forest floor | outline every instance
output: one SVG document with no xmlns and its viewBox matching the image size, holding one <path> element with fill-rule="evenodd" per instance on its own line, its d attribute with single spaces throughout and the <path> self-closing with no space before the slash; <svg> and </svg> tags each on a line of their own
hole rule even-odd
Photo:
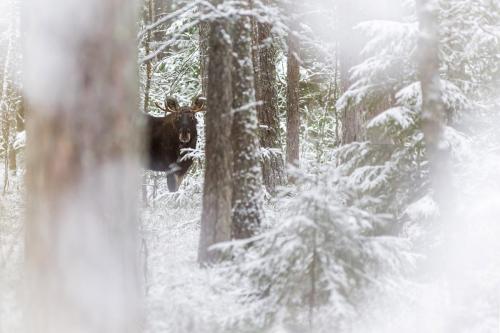
<svg viewBox="0 0 500 333">
<path fill-rule="evenodd" d="M 198 179 L 190 179 L 193 184 L 188 185 L 189 189 L 175 194 L 169 194 L 164 183 L 160 179 L 156 199 L 150 201 L 151 206 L 141 210 L 140 241 L 142 255 L 140 273 L 144 283 L 145 319 L 145 332 L 192 332 L 195 326 L 197 332 L 215 332 L 219 323 L 215 318 L 227 318 L 227 309 L 236 307 L 231 296 L 214 293 L 211 289 L 214 276 L 210 270 L 200 269 L 197 260 L 201 210 L 201 195 L 199 191 Z M 23 216 L 24 205 L 23 200 L 22 173 L 17 176 L 10 174 L 9 189 L 4 195 L 0 194 L 0 333 L 8 333 L 21 332 L 22 317 L 21 304 L 22 299 L 23 245 L 24 241 Z"/>
<path fill-rule="evenodd" d="M 194 206 L 177 200 L 171 201 L 164 197 L 178 197 L 177 194 L 163 194 L 165 201 L 157 200 L 156 207 L 147 208 L 143 212 L 142 234 L 143 274 L 147 306 L 146 317 L 146 332 L 191 332 L 195 326 L 199 330 L 202 326 L 206 332 L 216 331 L 215 327 L 209 328 L 216 316 L 233 307 L 232 301 L 223 299 L 211 290 L 211 280 L 212 276 L 210 270 L 201 270 L 197 261 L 197 254 L 199 237 L 201 210 L 201 196 L 195 195 L 192 199 L 197 200 Z M 226 317 L 221 314 L 220 318 Z"/>
<path fill-rule="evenodd" d="M 0 333 L 19 332 L 21 320 L 20 302 L 21 298 L 21 289 L 20 282 L 22 278 L 22 268 L 24 249 L 24 238 L 22 218 L 24 206 L 21 185 L 21 179 L 22 177 L 11 175 L 8 189 L 6 193 L 0 193 Z M 1 175 L 5 174 L 3 168 L 0 168 Z"/>
</svg>

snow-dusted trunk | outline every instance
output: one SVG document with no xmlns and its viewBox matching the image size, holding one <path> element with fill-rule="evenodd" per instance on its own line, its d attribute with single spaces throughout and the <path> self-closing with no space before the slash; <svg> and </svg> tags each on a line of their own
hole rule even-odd
<svg viewBox="0 0 500 333">
<path fill-rule="evenodd" d="M 143 112 L 147 113 L 149 109 L 150 99 L 150 95 L 152 76 L 152 60 L 148 60 L 146 63 L 146 81 L 144 91 L 144 97 Z M 154 0 L 146 0 L 146 7 L 144 13 L 144 19 L 145 25 L 149 25 L 153 23 L 154 13 Z M 151 48 L 151 44 L 152 34 L 151 30 L 147 30 L 146 37 L 144 41 L 145 53 L 146 55 L 150 54 Z"/>
<path fill-rule="evenodd" d="M 351 85 L 350 70 L 354 66 L 359 62 L 359 55 L 361 50 L 361 46 L 359 42 L 359 36 L 355 33 L 354 28 L 356 21 L 356 13 L 360 10 L 356 1 L 348 0 L 339 0 L 337 13 L 338 17 L 339 33 L 340 37 L 339 44 L 339 52 L 340 74 L 341 92 L 345 93 Z M 347 102 L 349 103 L 342 111 L 341 117 L 342 129 L 342 144 L 347 144 L 361 140 L 362 131 L 361 127 L 362 121 L 362 115 L 359 107 L 353 107 L 351 102 Z"/>
<path fill-rule="evenodd" d="M 151 84 L 153 72 L 153 65 L 152 63 L 153 59 L 149 59 L 146 63 L 146 81 L 144 89 L 143 104 L 143 112 L 148 114 L 150 103 Z M 145 0 L 145 6 L 143 16 L 144 24 L 147 25 L 154 23 L 155 4 L 155 0 Z M 147 174 L 143 174 L 142 183 L 142 202 L 144 207 L 148 207 L 148 179 Z M 144 41 L 145 55 L 150 54 L 151 49 L 152 35 L 152 31 L 148 30 Z"/>
<path fill-rule="evenodd" d="M 439 27 L 437 15 L 438 13 L 437 1 L 433 0 L 417 0 L 417 11 L 419 22 L 420 35 L 419 42 L 419 60 L 418 73 L 422 91 L 422 128 L 426 145 L 426 150 L 430 165 L 431 176 L 431 180 L 435 195 L 436 200 L 444 209 L 443 205 L 449 198 L 446 189 L 450 184 L 448 173 L 449 148 L 443 143 L 443 133 L 445 122 L 445 107 L 442 99 L 441 82 L 439 71 Z"/>
<path fill-rule="evenodd" d="M 160 19 L 171 11 L 172 4 L 172 0 L 153 0 L 153 8 L 152 6 L 153 12 L 153 21 L 156 21 Z M 161 26 L 156 28 L 152 34 L 153 39 L 156 44 L 154 48 L 156 49 L 164 42 L 166 37 L 165 33 L 165 29 Z M 157 61 L 161 61 L 166 55 L 166 49 L 157 54 L 156 59 Z"/>
<path fill-rule="evenodd" d="M 25 248 L 27 293 L 26 332 L 62 333 L 73 332 L 106 332 L 111 333 L 140 332 L 139 284 L 138 275 L 137 212 L 140 172 L 138 152 L 140 133 L 136 127 L 135 115 L 137 111 L 136 10 L 134 2 L 87 0 L 29 0 L 25 7 L 25 95 L 29 118 L 27 125 L 27 206 Z"/>
<path fill-rule="evenodd" d="M 199 36 L 200 72 L 201 89 L 203 97 L 207 95 L 208 73 L 208 43 L 210 31 L 210 25 L 207 21 L 203 21 L 199 23 L 198 29 L 199 31 Z M 204 12 L 204 7 L 200 5 L 199 10 Z"/>
<path fill-rule="evenodd" d="M 251 17 L 252 33 L 252 57 L 254 76 L 254 85 L 255 97 L 256 101 L 261 102 L 262 100 L 262 91 L 260 81 L 260 65 L 259 50 L 258 46 L 259 42 L 258 41 L 259 35 L 258 28 L 259 30 L 259 25 L 255 17 Z M 256 104 L 257 115 L 260 115 L 262 112 L 262 105 L 259 103 Z M 253 10 L 255 6 L 254 0 L 249 0 L 250 4 L 251 10 Z M 260 142 L 262 145 L 262 141 L 260 138 Z"/>
<path fill-rule="evenodd" d="M 232 237 L 238 239 L 251 237 L 260 225 L 262 214 L 262 177 L 259 154 L 258 129 L 257 115 L 255 105 L 255 96 L 252 59 L 252 26 L 251 19 L 247 16 L 240 16 L 233 27 L 233 51 L 234 55 L 233 64 L 233 119 L 231 140 L 233 149 L 233 183 L 232 206 L 233 211 L 232 220 Z M 239 8 L 244 10 L 249 8 L 248 0 L 242 1 Z"/>
<path fill-rule="evenodd" d="M 259 62 L 259 75 L 257 84 L 260 88 L 259 92 L 262 103 L 262 107 L 259 108 L 258 117 L 261 128 L 260 135 L 260 143 L 263 148 L 270 149 L 274 149 L 271 155 L 265 157 L 262 163 L 263 179 L 268 191 L 272 193 L 276 191 L 276 187 L 285 183 L 285 171 L 281 143 L 278 113 L 278 101 L 276 85 L 276 64 L 277 50 L 272 40 L 272 26 L 268 23 L 259 23 L 258 28 Z M 269 5 L 269 1 L 264 2 Z"/>
<path fill-rule="evenodd" d="M 158 19 L 170 12 L 171 12 L 173 3 L 175 1 L 171 0 L 154 0 L 154 10 L 156 15 L 156 19 Z"/>
<path fill-rule="evenodd" d="M 296 19 L 292 17 L 288 39 L 287 75 L 287 125 L 286 148 L 286 159 L 287 163 L 297 166 L 299 165 L 300 141 L 300 123 L 299 100 L 300 63 L 299 58 L 299 51 L 298 26 Z M 292 5 L 296 3 L 291 2 L 290 6 L 290 14 L 293 13 Z"/>
<path fill-rule="evenodd" d="M 214 19 L 210 24 L 208 74 L 207 97 L 206 132 L 206 145 L 205 152 L 206 160 L 202 215 L 201 220 L 201 230 L 198 257 L 200 264 L 206 264 L 218 260 L 218 254 L 214 251 L 210 251 L 209 247 L 217 243 L 230 240 L 231 224 L 231 173 L 232 149 L 230 139 L 232 118 L 231 114 L 232 106 L 232 73 L 231 69 L 232 57 L 231 43 L 227 19 L 219 17 Z M 212 4 L 216 6 L 224 2 L 221 0 L 214 0 Z"/>
<path fill-rule="evenodd" d="M 3 162 L 4 166 L 3 183 L 3 188 L 2 193 L 5 194 L 7 190 L 9 181 L 9 165 L 10 159 L 9 159 L 11 144 L 10 145 L 11 129 L 11 124 L 9 115 L 10 113 L 9 108 L 5 97 L 1 101 L 3 105 L 1 112 L 0 122 L 1 122 L 2 138 Z"/>
</svg>

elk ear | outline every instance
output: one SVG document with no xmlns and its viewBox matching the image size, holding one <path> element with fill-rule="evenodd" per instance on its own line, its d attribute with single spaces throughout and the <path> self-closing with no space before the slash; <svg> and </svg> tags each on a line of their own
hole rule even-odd
<svg viewBox="0 0 500 333">
<path fill-rule="evenodd" d="M 164 102 L 165 106 L 165 111 L 176 113 L 174 112 L 178 112 L 179 108 L 179 104 L 178 104 L 177 100 L 171 97 L 166 97 Z"/>
<path fill-rule="evenodd" d="M 193 100 L 192 109 L 193 112 L 198 112 L 203 111 L 205 110 L 206 102 L 206 98 L 202 96 L 199 96 Z"/>
</svg>

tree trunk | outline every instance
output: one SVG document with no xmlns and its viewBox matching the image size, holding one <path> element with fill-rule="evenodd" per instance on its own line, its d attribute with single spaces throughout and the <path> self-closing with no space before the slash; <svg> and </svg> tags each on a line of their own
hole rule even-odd
<svg viewBox="0 0 500 333">
<path fill-rule="evenodd" d="M 84 332 L 132 333 L 140 331 L 140 312 L 138 272 L 137 212 L 140 172 L 138 151 L 140 134 L 136 127 L 137 98 L 136 15 L 134 3 L 112 0 L 102 2 L 88 1 L 68 1 L 61 8 L 59 0 L 29 0 L 26 6 L 25 59 L 25 97 L 29 111 L 28 130 L 26 191 L 28 195 L 25 245 L 27 294 L 26 331 L 51 333 Z M 63 64 L 43 59 L 65 60 Z"/>
<path fill-rule="evenodd" d="M 160 19 L 164 16 L 171 11 L 172 4 L 170 0 L 150 0 L 154 3 L 152 4 L 153 14 L 152 12 L 153 21 L 156 21 Z M 153 39 L 155 43 L 155 49 L 159 48 L 161 44 L 165 41 L 165 25 L 161 25 L 155 29 L 152 35 Z M 156 57 L 157 61 L 161 61 L 166 55 L 166 50 L 162 50 L 164 51 L 159 52 Z"/>
<path fill-rule="evenodd" d="M 143 112 L 148 114 L 150 102 L 151 83 L 152 79 L 153 71 L 152 60 L 146 62 L 146 81 L 144 90 L 143 105 Z M 155 0 L 146 0 L 146 7 L 143 14 L 145 25 L 149 25 L 153 23 L 155 8 Z M 148 207 L 148 180 L 147 173 L 144 173 L 142 179 L 142 199 L 143 207 Z M 145 53 L 146 55 L 150 54 L 151 48 L 152 33 L 149 29 L 146 34 L 145 45 Z"/>
<path fill-rule="evenodd" d="M 258 116 L 261 129 L 260 134 L 260 143 L 262 148 L 274 150 L 269 157 L 265 157 L 262 163 L 263 179 L 268 191 L 274 193 L 278 185 L 284 185 L 286 181 L 285 177 L 284 162 L 282 152 L 278 112 L 278 104 L 276 84 L 276 62 L 277 50 L 272 40 L 271 25 L 267 23 L 259 23 L 258 28 L 259 64 L 258 70 L 259 70 L 258 82 L 260 98 L 262 102 L 262 106 L 258 111 Z"/>
<path fill-rule="evenodd" d="M 300 121 L 299 98 L 300 65 L 299 54 L 299 44 L 298 33 L 296 24 L 291 24 L 288 39 L 287 75 L 287 124 L 286 157 L 287 164 L 299 166 L 300 140 Z"/>
<path fill-rule="evenodd" d="M 23 92 L 20 92 L 19 97 L 19 106 L 17 110 L 16 117 L 16 130 L 17 132 L 21 132 L 25 130 L 25 106 Z"/>
<path fill-rule="evenodd" d="M 9 166 L 9 170 L 13 172 L 14 174 L 15 175 L 17 171 L 17 155 L 12 142 L 9 145 L 9 160 L 8 164 Z"/>
<path fill-rule="evenodd" d="M 259 25 L 255 17 L 251 17 L 252 31 L 252 58 L 254 74 L 254 88 L 256 101 L 259 102 L 262 102 L 262 94 L 260 74 L 260 62 L 259 53 L 260 55 L 259 46 L 259 35 L 258 28 L 259 30 Z M 262 104 L 258 103 L 256 105 L 257 114 L 258 116 L 262 114 Z M 253 11 L 254 8 L 254 1 L 250 0 L 250 6 Z M 261 133 L 259 130 L 259 140 Z M 262 141 L 259 142 L 262 144 Z M 261 120 L 258 118 L 259 121 Z"/>
<path fill-rule="evenodd" d="M 147 60 L 146 65 L 146 82 L 144 90 L 144 97 L 143 112 L 146 113 L 149 111 L 150 94 L 152 75 L 152 62 Z M 144 14 L 144 20 L 148 26 L 153 23 L 154 11 L 154 0 L 147 0 L 147 6 L 146 10 Z M 146 38 L 144 42 L 145 44 L 145 53 L 147 56 L 150 52 L 151 36 L 151 30 L 148 30 L 146 34 Z"/>
<path fill-rule="evenodd" d="M 158 19 L 170 12 L 171 12 L 172 8 L 173 2 L 172 0 L 154 0 L 154 8 L 156 15 L 156 19 Z"/>
<path fill-rule="evenodd" d="M 206 140 L 205 156 L 206 160 L 203 200 L 203 208 L 201 220 L 201 229 L 198 259 L 201 264 L 210 264 L 220 259 L 218 254 L 214 251 L 210 251 L 209 247 L 217 243 L 230 240 L 231 224 L 231 164 L 232 158 L 230 136 L 232 120 L 231 112 L 232 106 L 231 66 L 232 58 L 231 41 L 225 37 L 229 34 L 228 23 L 224 17 L 212 20 L 209 44 L 208 80 L 207 91 Z M 222 4 L 223 0 L 213 0 L 214 6 Z"/>
<path fill-rule="evenodd" d="M 362 46 L 360 43 L 360 36 L 353 28 L 357 23 L 356 16 L 352 14 L 360 10 L 357 1 L 349 0 L 339 0 L 337 10 L 340 37 L 339 46 L 340 77 L 342 94 L 346 92 L 352 83 L 350 77 L 350 69 L 354 66 L 359 63 Z M 342 130 L 342 144 L 348 144 L 360 140 L 362 133 L 361 127 L 362 121 L 362 111 L 359 107 L 355 107 L 350 102 L 347 107 L 343 109 L 341 114 Z"/>
<path fill-rule="evenodd" d="M 445 107 L 442 100 L 441 81 L 439 73 L 439 28 L 437 14 L 437 8 L 434 0 L 417 0 L 417 10 L 420 30 L 419 47 L 419 63 L 418 70 L 422 93 L 422 129 L 426 146 L 426 151 L 429 161 L 431 181 L 433 186 L 436 201 L 441 208 L 445 208 L 446 202 L 450 202 L 450 191 L 446 191 L 450 184 L 448 162 L 450 155 L 448 147 L 443 142 L 443 134 L 445 122 Z"/>
<path fill-rule="evenodd" d="M 203 96 L 207 96 L 208 72 L 208 56 L 210 28 L 210 24 L 206 21 L 200 22 L 198 27 L 199 31 L 199 38 L 200 72 L 201 92 Z M 203 18 L 205 11 L 204 6 L 200 5 L 199 10 Z"/>
<path fill-rule="evenodd" d="M 2 192 L 4 195 L 7 191 L 9 182 L 9 165 L 10 143 L 11 131 L 9 115 L 10 112 L 6 106 L 2 111 L 2 115 L 0 118 L 2 125 L 2 137 L 3 147 L 2 147 L 4 155 L 3 156 L 4 172 L 3 179 L 4 177 L 3 188 Z M 2 102 L 6 105 L 5 99 Z"/>
<path fill-rule="evenodd" d="M 252 26 L 251 19 L 247 16 L 241 16 L 237 21 L 233 29 L 233 51 L 234 55 L 233 64 L 233 108 L 234 112 L 232 129 L 233 159 L 232 236 L 237 239 L 248 238 L 252 236 L 260 225 L 262 214 L 262 202 L 263 198 L 262 187 L 262 177 L 259 152 L 257 112 L 255 106 L 255 97 L 252 58 Z M 248 2 L 242 2 L 239 9 L 248 11 L 249 7 Z"/>
</svg>

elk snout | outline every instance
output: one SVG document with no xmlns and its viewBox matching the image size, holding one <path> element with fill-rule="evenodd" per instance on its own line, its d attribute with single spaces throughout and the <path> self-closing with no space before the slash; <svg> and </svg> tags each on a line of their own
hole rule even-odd
<svg viewBox="0 0 500 333">
<path fill-rule="evenodd" d="M 190 132 L 187 130 L 181 130 L 179 133 L 179 141 L 183 143 L 187 143 L 190 142 L 191 138 Z"/>
</svg>

